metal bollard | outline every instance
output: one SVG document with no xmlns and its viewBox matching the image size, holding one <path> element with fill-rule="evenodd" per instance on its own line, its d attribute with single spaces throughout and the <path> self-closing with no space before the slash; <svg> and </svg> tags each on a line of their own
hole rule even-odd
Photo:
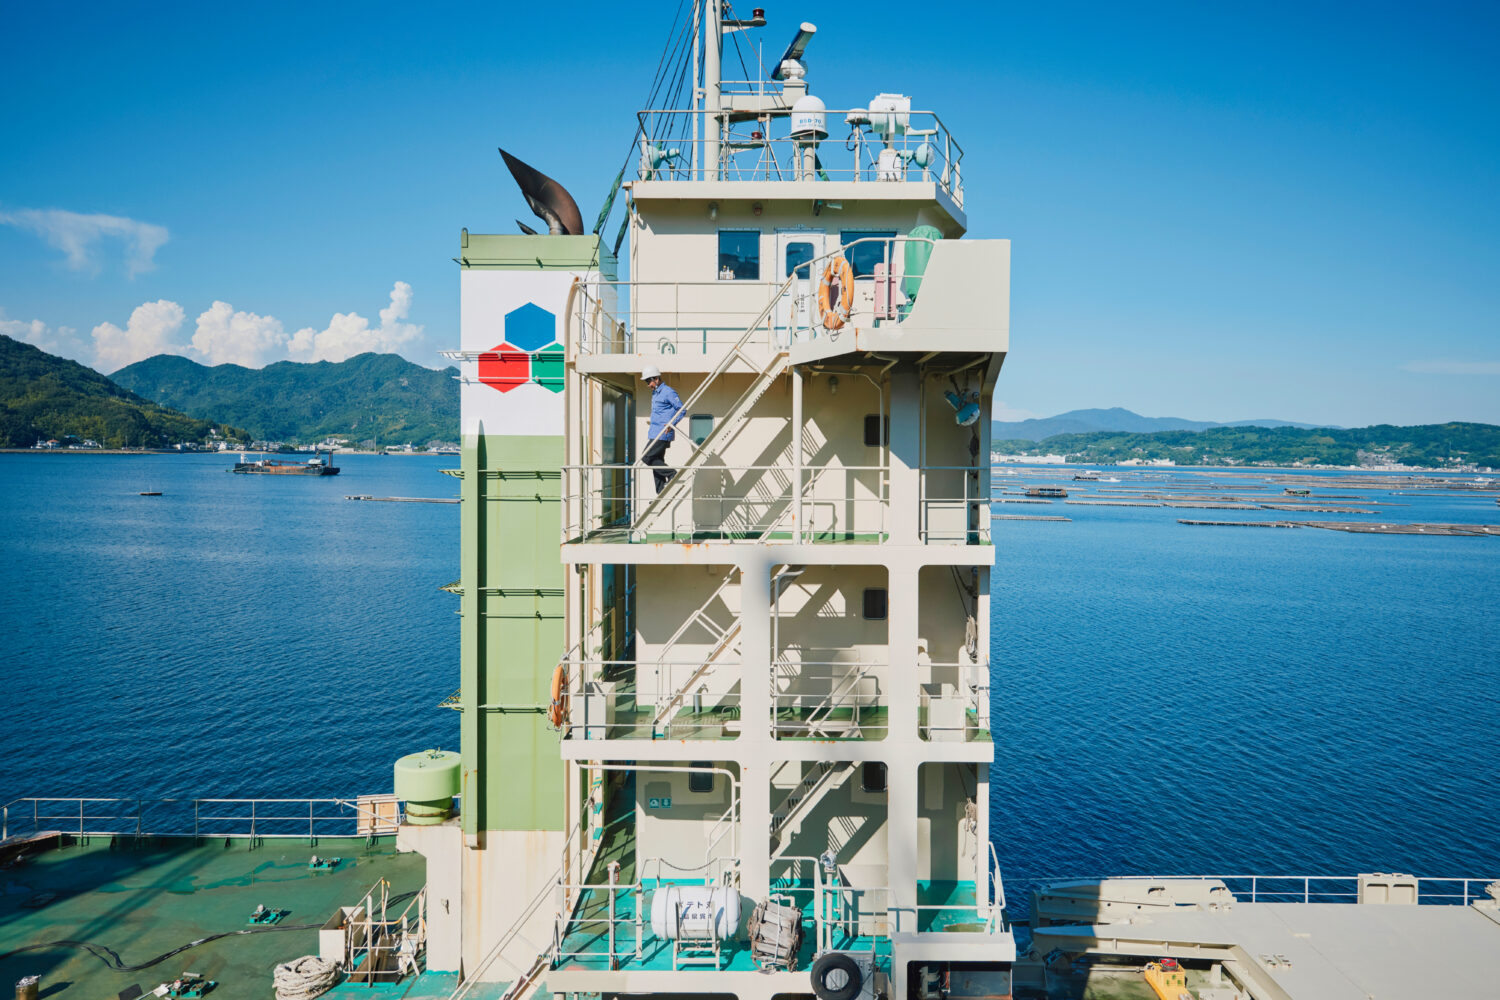
<svg viewBox="0 0 1500 1000">
<path fill-rule="evenodd" d="M 38 1000 L 40 976 L 34 975 L 22 978 L 16 984 L 15 996 L 17 1000 Z"/>
</svg>

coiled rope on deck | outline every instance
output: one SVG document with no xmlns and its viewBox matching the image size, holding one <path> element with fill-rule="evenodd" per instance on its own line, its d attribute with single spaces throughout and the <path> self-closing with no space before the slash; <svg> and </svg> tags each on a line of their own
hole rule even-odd
<svg viewBox="0 0 1500 1000">
<path fill-rule="evenodd" d="M 313 955 L 308 955 L 290 962 L 277 965 L 274 970 L 273 979 L 276 1000 L 312 1000 L 330 990 L 339 981 L 340 971 L 338 964 Z"/>
</svg>

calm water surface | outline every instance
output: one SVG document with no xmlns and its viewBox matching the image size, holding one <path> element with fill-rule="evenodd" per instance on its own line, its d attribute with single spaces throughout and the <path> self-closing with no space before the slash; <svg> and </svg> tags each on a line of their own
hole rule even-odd
<svg viewBox="0 0 1500 1000">
<path fill-rule="evenodd" d="M 1322 514 L 1069 506 L 1047 510 L 1074 518 L 1073 523 L 1007 522 L 994 526 L 998 559 L 993 588 L 992 703 L 999 760 L 992 771 L 992 836 L 1014 900 L 1038 878 L 1106 874 L 1351 874 L 1361 871 L 1401 871 L 1431 876 L 1500 874 L 1500 790 L 1494 749 L 1500 734 L 1500 538 L 1383 536 L 1305 529 L 1188 527 L 1176 519 L 1232 520 L 1321 519 Z M 1357 493 L 1401 505 L 1351 519 L 1417 523 L 1500 523 L 1493 495 Z"/>
<path fill-rule="evenodd" d="M 349 503 L 344 494 L 456 496 L 458 482 L 437 472 L 457 458 L 338 456 L 339 477 L 295 478 L 229 475 L 235 456 L 0 455 L 6 523 L 0 550 L 0 616 L 11 717 L 0 739 L 0 795 L 331 796 L 389 789 L 394 758 L 418 748 L 457 745 L 457 714 L 435 706 L 457 686 L 458 598 L 437 589 L 458 576 L 457 505 Z M 162 490 L 163 497 L 139 497 L 140 490 Z"/>
<path fill-rule="evenodd" d="M 1337 873 L 1393 869 L 1428 875 L 1500 875 L 1500 789 L 1494 757 L 1500 730 L 1500 539 L 1360 536 L 1325 531 L 1182 527 L 1177 517 L 1240 520 L 1300 515 L 1054 505 L 1072 523 L 997 522 L 992 655 L 997 762 L 992 774 L 992 836 L 1015 904 L 1037 878 L 1118 873 Z M 457 482 L 437 473 L 456 459 L 340 456 L 343 475 L 325 480 L 230 476 L 226 457 L 0 456 L 5 525 L 0 547 L 0 616 L 10 717 L 0 740 L 0 795 L 321 796 L 388 790 L 393 759 L 416 748 L 457 745 L 457 714 L 435 706 L 457 686 L 458 599 L 437 589 L 458 576 L 457 506 L 349 502 L 344 494 L 456 496 Z M 1385 508 L 1384 520 L 1497 523 L 1500 511 L 1490 498 L 1458 495 L 1399 496 L 1367 491 L 1367 495 L 1412 506 Z"/>
</svg>

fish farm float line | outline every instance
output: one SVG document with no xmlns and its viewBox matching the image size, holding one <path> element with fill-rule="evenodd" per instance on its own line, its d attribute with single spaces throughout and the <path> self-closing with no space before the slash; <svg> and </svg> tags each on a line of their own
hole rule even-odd
<svg viewBox="0 0 1500 1000">
<path fill-rule="evenodd" d="M 1440 524 L 1393 524 L 1362 522 L 1311 521 L 1211 521 L 1178 519 L 1180 524 L 1198 526 L 1236 526 L 1290 528 L 1308 527 L 1362 534 L 1388 534 L 1411 535 L 1480 537 L 1487 536 L 1500 537 L 1500 525 Z"/>
</svg>

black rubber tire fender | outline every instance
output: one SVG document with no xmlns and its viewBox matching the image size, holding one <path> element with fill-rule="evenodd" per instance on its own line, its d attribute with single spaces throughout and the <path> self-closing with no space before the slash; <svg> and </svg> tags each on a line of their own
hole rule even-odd
<svg viewBox="0 0 1500 1000">
<path fill-rule="evenodd" d="M 860 968 L 853 958 L 846 954 L 838 952 L 828 952 L 816 959 L 811 968 L 811 980 L 813 991 L 820 1000 L 852 1000 L 860 994 L 863 984 Z M 834 971 L 845 973 L 845 982 L 842 987 L 834 988 L 827 983 Z"/>
</svg>

